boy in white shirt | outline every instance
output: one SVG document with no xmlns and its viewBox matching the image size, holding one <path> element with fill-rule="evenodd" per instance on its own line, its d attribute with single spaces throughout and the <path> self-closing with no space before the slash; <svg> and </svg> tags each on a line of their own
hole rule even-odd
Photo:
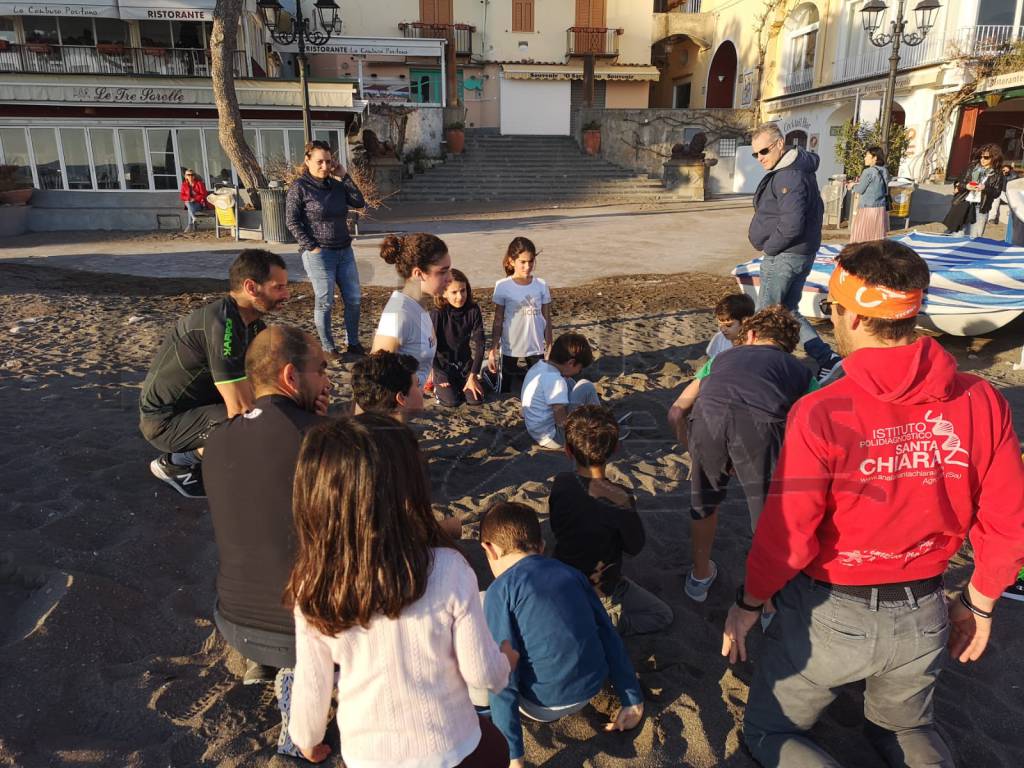
<svg viewBox="0 0 1024 768">
<path fill-rule="evenodd" d="M 752 297 L 745 294 L 728 294 L 717 303 L 714 309 L 714 313 L 720 329 L 711 339 L 706 349 L 706 355 L 711 358 L 732 347 L 739 334 L 743 320 L 755 314 L 755 303 Z"/>
<path fill-rule="evenodd" d="M 564 426 L 569 413 L 580 405 L 600 405 L 600 399 L 593 383 L 585 379 L 573 380 L 582 370 L 593 362 L 593 352 L 586 338 L 579 333 L 566 333 L 557 338 L 553 344 L 547 360 L 538 361 L 527 371 L 522 390 L 522 411 L 527 431 L 540 447 L 550 450 L 563 450 L 565 443 Z"/>
</svg>

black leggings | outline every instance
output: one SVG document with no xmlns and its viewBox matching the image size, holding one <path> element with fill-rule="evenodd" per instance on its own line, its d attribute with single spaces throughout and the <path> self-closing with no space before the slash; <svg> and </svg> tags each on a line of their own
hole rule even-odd
<svg viewBox="0 0 1024 768">
<path fill-rule="evenodd" d="M 529 355 L 524 358 L 518 358 L 502 354 L 502 392 L 511 392 L 518 395 L 522 387 L 526 372 L 539 361 L 543 359 L 543 354 Z M 525 368 L 519 366 L 520 359 L 525 359 L 526 363 Z"/>
<path fill-rule="evenodd" d="M 474 406 L 482 404 L 483 399 L 464 389 L 468 376 L 452 366 L 446 370 L 436 366 L 433 369 L 434 393 L 440 403 L 445 406 L 457 406 L 463 403 Z M 446 383 L 450 386 L 440 386 Z"/>
</svg>

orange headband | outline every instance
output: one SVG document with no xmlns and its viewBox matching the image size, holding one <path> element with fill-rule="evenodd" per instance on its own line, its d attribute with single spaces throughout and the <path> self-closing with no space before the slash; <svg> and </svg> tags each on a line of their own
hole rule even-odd
<svg viewBox="0 0 1024 768">
<path fill-rule="evenodd" d="M 830 277 L 829 292 L 836 302 L 852 312 L 864 316 L 889 320 L 901 320 L 917 315 L 922 307 L 923 291 L 918 289 L 904 292 L 869 284 L 862 279 L 848 272 L 842 266 L 837 266 Z"/>
</svg>

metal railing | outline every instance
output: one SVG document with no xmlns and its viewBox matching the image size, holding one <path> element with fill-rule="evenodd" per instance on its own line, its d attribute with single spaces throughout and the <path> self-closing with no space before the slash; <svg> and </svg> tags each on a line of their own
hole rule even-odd
<svg viewBox="0 0 1024 768">
<path fill-rule="evenodd" d="M 874 49 L 864 55 L 845 58 L 841 66 L 836 67 L 835 81 L 840 82 L 885 74 L 889 69 L 889 57 L 892 50 L 888 47 Z M 899 70 L 901 71 L 929 64 L 939 63 L 946 58 L 947 40 L 941 32 L 934 31 L 918 46 L 903 46 L 900 50 Z"/>
<path fill-rule="evenodd" d="M 588 55 L 594 55 L 602 57 L 614 57 L 619 55 L 619 44 L 618 37 L 623 33 L 623 29 L 588 27 L 570 27 L 567 31 L 567 51 L 569 56 Z"/>
<path fill-rule="evenodd" d="M 431 38 L 454 39 L 457 55 L 472 55 L 472 37 L 475 30 L 474 26 L 466 24 L 441 24 L 422 22 L 403 22 L 398 25 L 405 38 Z"/>
<path fill-rule="evenodd" d="M 1007 53 L 1015 44 L 1024 41 L 1024 26 L 1000 25 L 980 25 L 958 29 L 955 37 L 951 42 L 951 55 L 984 56 L 996 56 Z"/>
<path fill-rule="evenodd" d="M 813 83 L 813 68 L 806 68 L 791 72 L 783 77 L 782 92 L 787 94 L 810 89 Z"/>
<path fill-rule="evenodd" d="M 78 46 L 62 46 L 35 43 L 17 44 L 8 43 L 0 46 L 0 72 L 52 73 L 57 74 L 76 73 L 122 75 L 152 75 L 174 77 L 210 77 L 211 64 L 209 51 L 194 49 L 130 48 L 117 45 Z M 249 77 L 247 53 L 235 50 L 232 63 L 235 77 Z"/>
<path fill-rule="evenodd" d="M 701 13 L 701 0 L 669 0 L 666 4 L 666 10 L 670 12 L 689 13 Z"/>
</svg>

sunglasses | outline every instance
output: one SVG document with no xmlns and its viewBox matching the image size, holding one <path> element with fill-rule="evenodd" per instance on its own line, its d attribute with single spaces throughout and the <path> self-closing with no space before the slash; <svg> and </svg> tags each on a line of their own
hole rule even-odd
<svg viewBox="0 0 1024 768">
<path fill-rule="evenodd" d="M 831 316 L 833 307 L 837 303 L 825 297 L 820 299 L 818 305 L 819 309 L 823 316 L 827 317 Z"/>
<path fill-rule="evenodd" d="M 752 152 L 751 155 L 755 160 L 760 156 L 764 156 L 768 154 L 772 149 L 777 142 L 773 142 L 773 143 L 766 147 L 758 151 Z"/>
<path fill-rule="evenodd" d="M 979 157 L 982 159 L 991 159 L 991 155 L 985 154 L 983 154 Z"/>
</svg>

